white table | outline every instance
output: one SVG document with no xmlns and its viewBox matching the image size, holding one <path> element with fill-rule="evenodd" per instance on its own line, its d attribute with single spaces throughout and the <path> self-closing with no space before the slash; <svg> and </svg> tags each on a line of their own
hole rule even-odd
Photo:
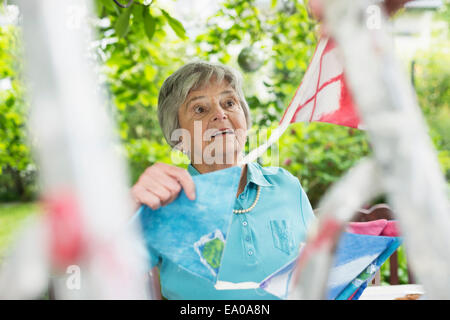
<svg viewBox="0 0 450 320">
<path fill-rule="evenodd" d="M 422 286 L 417 284 L 409 284 L 407 285 L 398 285 L 376 286 L 368 286 L 363 292 L 359 299 L 360 300 L 393 300 L 397 298 L 405 297 L 408 294 L 420 294 L 422 299 L 424 296 L 424 290 Z"/>
</svg>

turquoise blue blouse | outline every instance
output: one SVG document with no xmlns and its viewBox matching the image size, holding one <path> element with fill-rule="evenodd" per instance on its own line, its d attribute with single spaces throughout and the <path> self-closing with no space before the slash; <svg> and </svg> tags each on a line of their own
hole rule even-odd
<svg viewBox="0 0 450 320">
<path fill-rule="evenodd" d="M 227 248 L 224 252 L 221 263 L 221 272 L 227 275 L 227 279 L 232 279 L 236 282 L 259 282 L 291 260 L 296 257 L 298 245 L 305 241 L 307 229 L 314 217 L 313 211 L 309 201 L 298 179 L 283 168 L 275 167 L 262 167 L 256 163 L 249 163 L 247 173 L 247 183 L 244 190 L 235 201 L 234 209 L 246 209 L 252 205 L 255 199 L 257 191 L 257 185 L 261 187 L 260 198 L 253 210 L 247 213 L 239 214 L 233 214 L 232 220 L 226 243 Z M 163 258 L 156 253 L 152 253 L 152 261 L 159 266 L 162 295 L 168 299 L 275 299 L 279 299 L 261 289 L 231 290 L 217 290 L 212 283 L 183 270 L 169 260 Z M 201 174 L 190 164 L 187 171 L 192 175 Z"/>
</svg>

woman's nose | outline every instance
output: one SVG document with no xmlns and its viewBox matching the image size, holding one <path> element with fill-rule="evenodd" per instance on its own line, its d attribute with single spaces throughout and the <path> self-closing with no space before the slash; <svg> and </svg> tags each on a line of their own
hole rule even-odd
<svg viewBox="0 0 450 320">
<path fill-rule="evenodd" d="M 227 119 L 227 116 L 223 109 L 220 106 L 216 106 L 213 114 L 212 121 L 216 121 L 223 120 Z"/>
</svg>

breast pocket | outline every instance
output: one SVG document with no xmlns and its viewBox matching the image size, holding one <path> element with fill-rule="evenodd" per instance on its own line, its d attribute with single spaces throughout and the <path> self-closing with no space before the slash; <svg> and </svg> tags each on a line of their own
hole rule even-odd
<svg viewBox="0 0 450 320">
<path fill-rule="evenodd" d="M 288 224 L 286 220 L 280 220 L 271 220 L 270 225 L 272 233 L 273 241 L 275 248 L 276 248 L 289 255 L 295 247 L 295 243 L 292 231 Z"/>
</svg>

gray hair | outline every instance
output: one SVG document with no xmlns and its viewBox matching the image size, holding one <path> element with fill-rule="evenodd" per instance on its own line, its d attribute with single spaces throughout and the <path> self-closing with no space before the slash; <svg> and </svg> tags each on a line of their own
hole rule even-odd
<svg viewBox="0 0 450 320">
<path fill-rule="evenodd" d="M 191 90 L 196 90 L 203 87 L 209 83 L 212 77 L 215 77 L 219 83 L 226 80 L 235 91 L 242 107 L 247 121 L 247 127 L 251 128 L 251 118 L 249 108 L 242 90 L 242 77 L 240 73 L 230 67 L 221 64 L 202 61 L 188 63 L 180 68 L 165 80 L 159 92 L 158 105 L 158 117 L 160 126 L 167 141 L 173 148 L 179 141 L 171 141 L 172 132 L 180 127 L 179 123 L 178 114 L 179 107 L 183 104 L 187 96 Z"/>
</svg>

